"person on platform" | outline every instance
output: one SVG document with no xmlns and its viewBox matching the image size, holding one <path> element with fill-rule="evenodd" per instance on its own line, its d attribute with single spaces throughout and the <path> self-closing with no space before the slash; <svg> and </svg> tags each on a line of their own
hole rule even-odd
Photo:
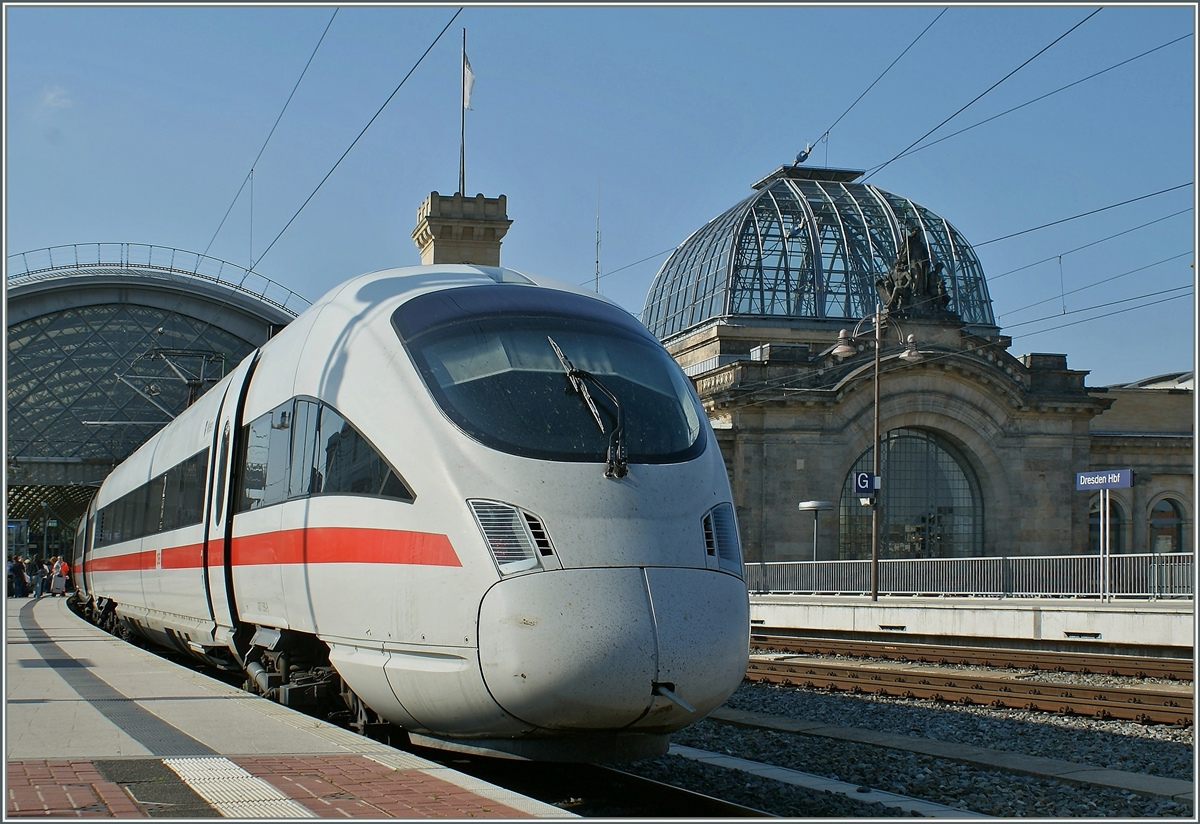
<svg viewBox="0 0 1200 824">
<path fill-rule="evenodd" d="M 61 581 L 57 579 L 63 578 L 62 571 L 62 558 L 59 556 L 54 556 L 51 560 L 51 596 L 55 597 L 60 594 L 65 594 L 65 579 Z"/>
<path fill-rule="evenodd" d="M 33 575 L 34 587 L 32 598 L 40 598 L 47 590 L 50 573 L 45 558 L 40 558 L 34 562 L 34 571 Z"/>
<path fill-rule="evenodd" d="M 11 566 L 11 573 L 13 584 L 13 596 L 17 598 L 22 598 L 26 597 L 27 590 L 26 585 L 27 579 L 25 567 L 24 563 L 20 557 L 16 555 L 13 559 Z"/>
<path fill-rule="evenodd" d="M 61 566 L 61 574 L 64 580 L 63 592 L 63 596 L 67 597 L 72 590 L 72 585 L 70 571 L 70 566 L 68 562 L 65 558 L 60 558 Z"/>
</svg>

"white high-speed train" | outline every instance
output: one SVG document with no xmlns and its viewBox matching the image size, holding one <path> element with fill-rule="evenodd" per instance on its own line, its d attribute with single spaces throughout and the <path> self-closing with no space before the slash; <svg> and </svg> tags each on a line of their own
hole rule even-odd
<svg viewBox="0 0 1200 824">
<path fill-rule="evenodd" d="M 244 361 L 111 473 L 93 501 L 76 547 L 79 592 L 96 623 L 248 673 L 247 686 L 294 707 L 338 704 L 356 726 L 392 722 L 418 744 L 536 759 L 593 760 L 636 758 L 665 752 L 668 734 L 702 717 L 725 701 L 745 676 L 749 636 L 748 603 L 729 481 L 712 431 L 687 377 L 652 335 L 622 308 L 572 286 L 500 268 L 437 265 L 376 271 L 339 285 Z"/>
</svg>

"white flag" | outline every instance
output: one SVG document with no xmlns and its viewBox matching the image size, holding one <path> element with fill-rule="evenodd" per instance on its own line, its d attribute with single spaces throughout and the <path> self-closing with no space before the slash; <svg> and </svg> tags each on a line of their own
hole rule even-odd
<svg viewBox="0 0 1200 824">
<path fill-rule="evenodd" d="M 470 103 L 473 86 L 475 81 L 475 76 L 464 50 L 463 57 L 463 108 L 469 110 L 471 109 Z"/>
</svg>

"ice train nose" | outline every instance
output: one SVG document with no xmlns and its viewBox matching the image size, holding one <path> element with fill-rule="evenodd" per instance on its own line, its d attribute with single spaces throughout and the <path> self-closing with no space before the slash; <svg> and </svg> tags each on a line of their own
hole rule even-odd
<svg viewBox="0 0 1200 824">
<path fill-rule="evenodd" d="M 518 719 L 550 730 L 611 729 L 634 725 L 639 729 L 675 729 L 698 719 L 725 701 L 743 679 L 747 661 L 749 625 L 747 593 L 743 582 L 733 575 L 702 569 L 629 567 L 574 569 L 547 571 L 504 580 L 491 588 L 481 603 L 479 626 L 480 662 L 485 683 L 498 704 Z"/>
</svg>

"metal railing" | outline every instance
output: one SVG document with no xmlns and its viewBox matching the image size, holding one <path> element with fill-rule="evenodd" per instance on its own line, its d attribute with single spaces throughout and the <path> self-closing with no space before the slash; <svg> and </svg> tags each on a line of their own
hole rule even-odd
<svg viewBox="0 0 1200 824">
<path fill-rule="evenodd" d="M 205 280 L 254 297 L 277 308 L 294 317 L 309 306 L 311 302 L 284 286 L 258 273 L 232 263 L 197 253 L 146 244 L 124 243 L 90 243 L 49 247 L 10 255 L 6 258 L 6 281 L 9 286 L 58 277 L 69 271 L 102 268 L 120 269 L 129 268 L 152 272 L 162 272 Z"/>
<path fill-rule="evenodd" d="M 1194 598 L 1194 553 L 1111 555 L 1107 575 L 1101 576 L 1101 559 L 1096 555 L 930 559 L 881 559 L 879 563 L 879 594 L 916 596 L 1049 597 L 1100 598 Z M 862 595 L 871 593 L 870 560 L 745 563 L 745 577 L 750 593 L 842 595 Z"/>
</svg>

